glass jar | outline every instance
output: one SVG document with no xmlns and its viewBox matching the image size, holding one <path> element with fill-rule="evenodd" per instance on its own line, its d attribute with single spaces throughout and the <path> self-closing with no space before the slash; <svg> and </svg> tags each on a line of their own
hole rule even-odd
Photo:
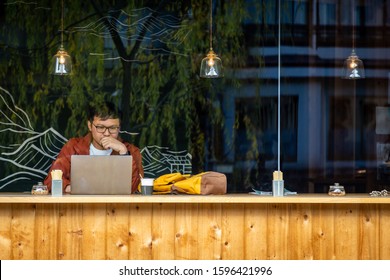
<svg viewBox="0 0 390 280">
<path fill-rule="evenodd" d="M 329 187 L 328 195 L 329 194 L 331 196 L 344 196 L 346 193 L 344 188 L 345 187 L 338 184 L 340 183 L 335 183 L 334 185 Z"/>
<path fill-rule="evenodd" d="M 31 192 L 31 194 L 36 195 L 46 195 L 48 194 L 48 190 L 47 186 L 42 183 L 43 182 L 38 182 L 38 184 L 34 185 L 33 186 Z"/>
</svg>

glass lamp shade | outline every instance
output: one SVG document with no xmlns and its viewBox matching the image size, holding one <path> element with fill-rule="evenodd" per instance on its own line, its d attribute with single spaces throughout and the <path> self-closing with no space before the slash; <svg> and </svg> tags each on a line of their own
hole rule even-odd
<svg viewBox="0 0 390 280">
<path fill-rule="evenodd" d="M 343 78 L 348 79 L 360 79 L 365 78 L 365 74 L 364 67 L 362 60 L 361 61 L 353 50 L 351 54 L 344 62 L 344 68 Z"/>
<path fill-rule="evenodd" d="M 222 62 L 221 60 L 215 53 L 211 48 L 206 57 L 202 59 L 200 71 L 200 77 L 205 78 L 216 78 L 223 77 L 223 71 Z"/>
<path fill-rule="evenodd" d="M 53 56 L 51 65 L 52 69 L 52 74 L 57 75 L 67 75 L 71 74 L 72 69 L 72 65 L 71 58 L 65 50 L 61 47 L 55 55 Z"/>
</svg>

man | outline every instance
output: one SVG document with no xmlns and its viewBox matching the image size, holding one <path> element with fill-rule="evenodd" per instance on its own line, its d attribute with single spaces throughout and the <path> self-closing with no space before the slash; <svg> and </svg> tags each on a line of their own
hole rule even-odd
<svg viewBox="0 0 390 280">
<path fill-rule="evenodd" d="M 51 191 L 51 171 L 55 169 L 59 169 L 63 171 L 63 191 L 67 193 L 71 192 L 70 178 L 71 162 L 71 155 L 133 155 L 132 184 L 132 194 L 136 191 L 140 182 L 140 176 L 144 176 L 142 164 L 142 157 L 139 148 L 132 144 L 126 142 L 119 137 L 120 123 L 120 116 L 111 103 L 107 103 L 99 107 L 91 107 L 87 122 L 89 133 L 83 137 L 77 138 L 72 138 L 64 145 L 50 169 L 44 183 Z"/>
</svg>

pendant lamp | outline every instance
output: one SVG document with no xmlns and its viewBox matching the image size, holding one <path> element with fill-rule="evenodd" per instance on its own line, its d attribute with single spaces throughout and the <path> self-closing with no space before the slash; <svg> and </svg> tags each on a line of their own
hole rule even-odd
<svg viewBox="0 0 390 280">
<path fill-rule="evenodd" d="M 51 64 L 52 74 L 57 75 L 67 75 L 71 74 L 72 69 L 72 65 L 71 58 L 66 51 L 63 46 L 63 35 L 64 25 L 63 21 L 64 15 L 64 7 L 63 0 L 62 1 L 62 5 L 61 26 L 61 45 L 59 49 L 55 55 L 53 56 Z"/>
<path fill-rule="evenodd" d="M 365 74 L 363 62 L 359 58 L 356 54 L 355 49 L 355 12 L 354 14 L 355 8 L 355 3 L 353 0 L 352 7 L 352 29 L 353 27 L 352 34 L 352 51 L 349 57 L 344 61 L 343 74 L 343 78 L 348 79 L 360 79 L 365 78 Z"/>
<path fill-rule="evenodd" d="M 210 28 L 209 32 L 210 36 L 209 40 L 210 45 L 210 49 L 206 57 L 202 59 L 200 71 L 200 77 L 205 78 L 218 78 L 223 77 L 223 71 L 222 62 L 221 60 L 213 50 L 212 45 L 212 0 L 210 0 Z"/>
</svg>

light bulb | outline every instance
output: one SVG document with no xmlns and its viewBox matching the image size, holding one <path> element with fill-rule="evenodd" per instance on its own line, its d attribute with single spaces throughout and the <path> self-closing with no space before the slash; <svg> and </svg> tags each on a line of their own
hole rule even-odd
<svg viewBox="0 0 390 280">
<path fill-rule="evenodd" d="M 214 63 L 215 65 L 214 59 L 210 58 L 208 62 L 208 64 L 210 67 L 214 66 Z"/>
<path fill-rule="evenodd" d="M 59 63 L 62 64 L 66 63 L 65 62 L 65 58 L 62 54 L 59 59 Z"/>
<path fill-rule="evenodd" d="M 350 64 L 350 68 L 354 69 L 355 68 L 357 67 L 357 64 L 353 59 Z"/>
</svg>

